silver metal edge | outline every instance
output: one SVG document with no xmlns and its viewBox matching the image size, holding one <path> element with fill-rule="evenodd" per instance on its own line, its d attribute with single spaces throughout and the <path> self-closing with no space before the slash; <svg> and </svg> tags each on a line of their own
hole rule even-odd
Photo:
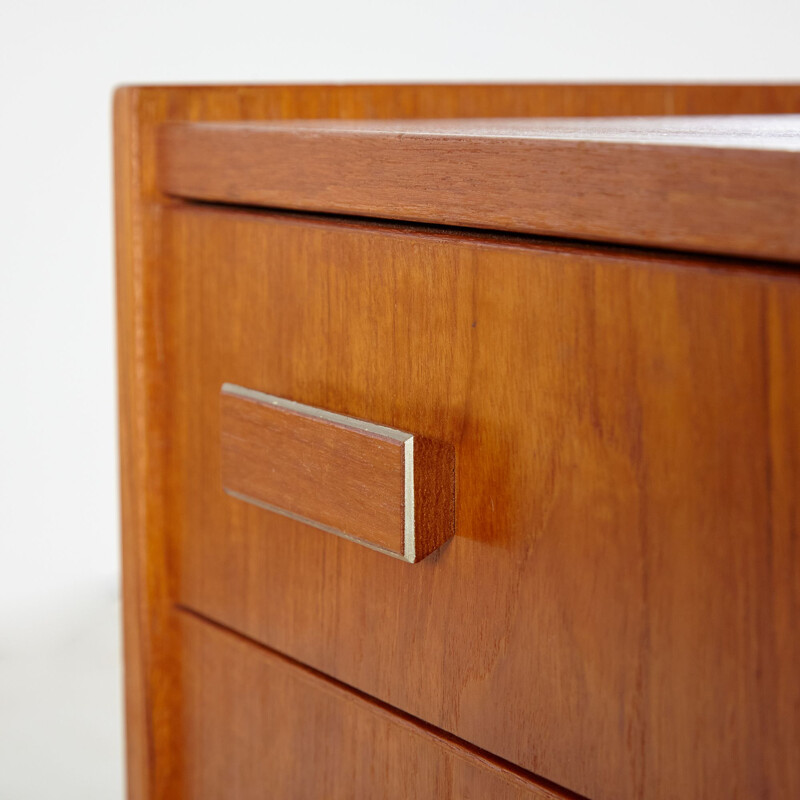
<svg viewBox="0 0 800 800">
<path fill-rule="evenodd" d="M 404 488 L 405 492 L 404 505 L 404 559 L 410 563 L 415 563 L 415 504 L 414 481 L 414 439 L 411 435 L 404 443 Z"/>
</svg>

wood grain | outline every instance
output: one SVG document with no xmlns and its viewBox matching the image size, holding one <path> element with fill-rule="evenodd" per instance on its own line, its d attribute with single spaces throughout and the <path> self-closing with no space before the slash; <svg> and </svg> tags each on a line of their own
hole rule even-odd
<svg viewBox="0 0 800 800">
<path fill-rule="evenodd" d="M 184 654 L 185 703 L 183 710 L 186 757 L 186 795 L 194 800 L 226 797 L 244 800 L 265 798 L 383 798 L 387 800 L 486 798 L 500 800 L 565 800 L 572 795 L 546 787 L 424 727 L 249 642 L 187 614 L 180 615 Z"/>
<path fill-rule="evenodd" d="M 255 123 L 172 123 L 161 130 L 159 174 L 162 189 L 169 194 L 208 201 L 376 217 L 752 257 L 800 261 L 800 115 L 761 116 L 556 120 L 529 119 L 347 122 L 338 120 Z"/>
<path fill-rule="evenodd" d="M 800 561 L 797 550 L 800 431 L 800 275 L 723 262 L 536 244 L 522 239 L 431 232 L 288 216 L 178 207 L 164 213 L 170 253 L 166 266 L 178 282 L 180 349 L 174 380 L 183 400 L 172 440 L 180 449 L 182 521 L 180 600 L 183 604 L 563 787 L 598 800 L 617 798 L 792 797 L 800 792 L 800 647 L 793 620 L 800 604 Z M 224 379 L 453 444 L 457 467 L 456 537 L 416 567 L 228 498 L 219 487 L 217 395 Z"/>
<path fill-rule="evenodd" d="M 454 533 L 454 468 L 452 447 L 433 444 L 426 446 L 409 433 L 342 416 L 225 383 L 220 394 L 221 474 L 223 488 L 231 495 L 333 533 L 357 541 L 414 564 L 448 540 Z"/>
<path fill-rule="evenodd" d="M 158 188 L 157 131 L 164 122 L 336 118 L 351 119 L 400 118 L 771 113 L 800 112 L 800 86 L 457 85 L 453 86 L 171 86 L 121 87 L 114 96 L 118 364 L 119 368 L 120 446 L 128 795 L 131 800 L 173 800 L 187 796 L 182 766 L 183 740 L 179 727 L 181 700 L 181 651 L 173 607 L 179 593 L 179 542 L 185 538 L 186 521 L 179 514 L 186 488 L 176 468 L 188 443 L 180 437 L 188 429 L 175 412 L 189 400 L 176 372 L 174 319 L 185 314 L 185 300 L 175 291 L 168 237 L 162 235 L 162 216 L 169 202 Z M 798 388 L 785 371 L 796 355 L 788 336 L 798 332 L 777 327 L 770 333 L 773 350 L 783 341 L 782 361 L 770 362 L 779 397 L 775 413 L 788 426 Z M 774 482 L 775 491 L 784 497 L 795 476 L 796 437 L 772 438 L 772 454 L 779 466 Z M 793 563 L 783 541 L 778 568 L 791 573 Z M 777 525 L 789 525 L 793 511 L 785 506 L 776 510 Z M 792 680 L 785 675 L 775 697 L 785 697 Z M 304 607 L 296 609 L 295 626 L 313 612 Z M 772 312 L 783 321 L 788 309 Z"/>
<path fill-rule="evenodd" d="M 122 585 L 125 690 L 127 792 L 130 800 L 180 797 L 180 736 L 177 713 L 180 706 L 178 633 L 171 607 L 177 592 L 172 532 L 177 522 L 170 512 L 175 492 L 173 488 L 172 450 L 165 445 L 166 433 L 172 426 L 168 386 L 171 349 L 176 340 L 168 328 L 169 287 L 167 274 L 159 268 L 159 208 L 143 199 L 142 186 L 147 179 L 147 165 L 141 159 L 141 116 L 136 91 L 128 90 L 115 94 L 114 119 L 118 392 L 122 537 Z"/>
</svg>

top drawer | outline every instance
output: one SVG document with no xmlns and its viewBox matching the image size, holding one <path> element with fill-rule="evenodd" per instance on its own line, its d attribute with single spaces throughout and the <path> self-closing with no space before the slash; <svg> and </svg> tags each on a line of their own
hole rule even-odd
<svg viewBox="0 0 800 800">
<path fill-rule="evenodd" d="M 163 211 L 163 279 L 169 299 L 163 356 L 170 366 L 170 411 L 182 604 L 551 780 L 593 798 L 791 797 L 800 794 L 800 645 L 794 627 L 800 601 L 800 505 L 800 275 L 727 263 L 550 245 L 507 238 L 188 206 Z M 455 536 L 431 556 L 413 565 L 226 495 L 221 480 L 220 391 L 228 383 L 396 429 L 450 446 L 455 454 Z"/>
<path fill-rule="evenodd" d="M 330 120 L 215 123 L 173 123 L 160 129 L 159 185 L 170 195 L 201 200 L 454 225 L 720 254 L 800 261 L 800 115 L 783 114 L 771 116 L 573 119 Z"/>
</svg>

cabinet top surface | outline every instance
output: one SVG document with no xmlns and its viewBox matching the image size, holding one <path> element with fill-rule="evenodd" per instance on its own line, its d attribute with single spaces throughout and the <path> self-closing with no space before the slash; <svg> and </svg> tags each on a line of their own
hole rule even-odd
<svg viewBox="0 0 800 800">
<path fill-rule="evenodd" d="M 334 140 L 342 136 L 383 142 L 388 147 L 398 138 L 414 138 L 426 141 L 442 139 L 455 146 L 462 139 L 467 144 L 483 141 L 497 148 L 525 145 L 542 146 L 549 141 L 575 141 L 591 143 L 616 143 L 632 145 L 683 146 L 800 152 L 800 114 L 776 114 L 772 115 L 721 115 L 674 117 L 622 117 L 566 118 L 514 117 L 510 118 L 350 120 L 328 119 L 200 123 L 204 130 L 222 135 L 287 135 Z M 190 129 L 197 127 L 198 123 L 183 123 Z"/>
</svg>

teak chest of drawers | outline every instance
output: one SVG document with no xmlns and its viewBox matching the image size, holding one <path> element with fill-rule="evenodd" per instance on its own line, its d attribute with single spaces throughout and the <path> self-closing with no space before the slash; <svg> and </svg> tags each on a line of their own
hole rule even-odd
<svg viewBox="0 0 800 800">
<path fill-rule="evenodd" d="M 130 800 L 236 798 L 798 798 L 800 793 L 800 115 L 800 87 L 586 86 L 145 87 L 120 89 L 115 98 L 118 293 L 128 774 Z"/>
</svg>

